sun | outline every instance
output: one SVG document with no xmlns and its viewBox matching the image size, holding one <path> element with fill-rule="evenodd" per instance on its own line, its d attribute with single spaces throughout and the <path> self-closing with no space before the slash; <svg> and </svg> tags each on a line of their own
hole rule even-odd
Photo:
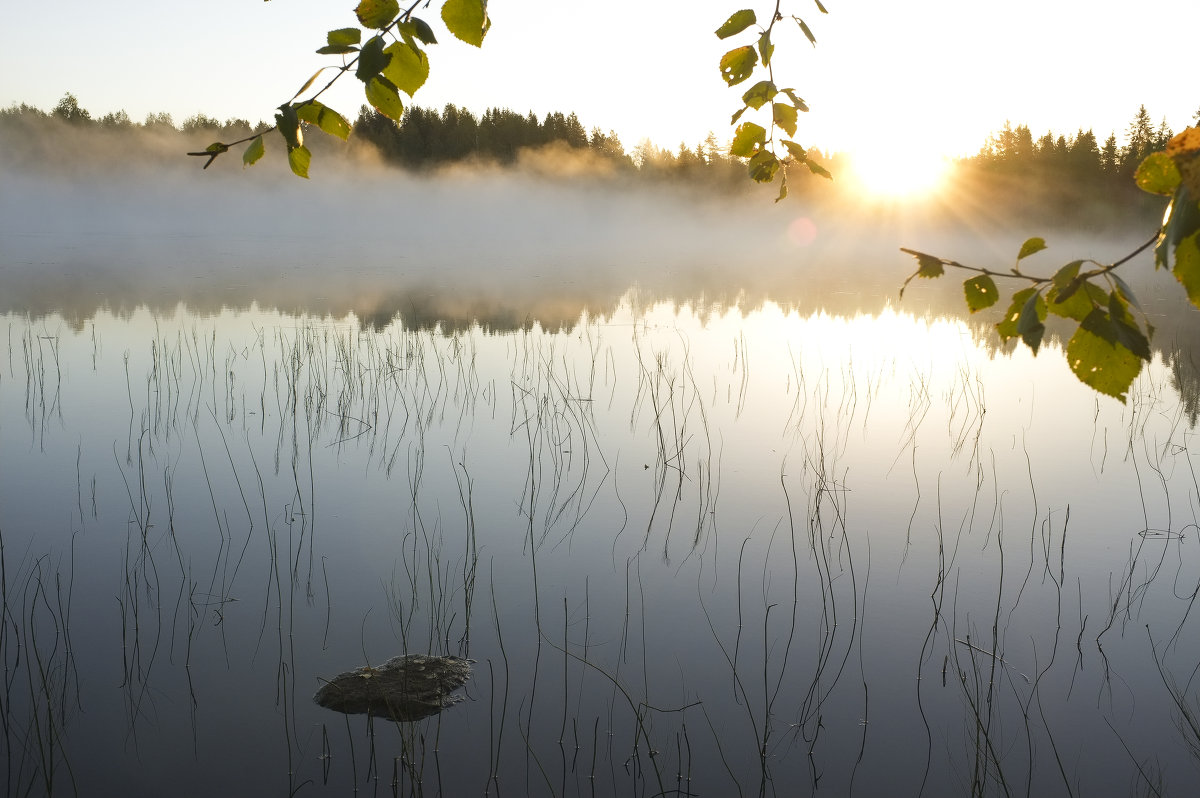
<svg viewBox="0 0 1200 798">
<path fill-rule="evenodd" d="M 851 164 L 855 181 L 869 194 L 876 197 L 898 199 L 913 198 L 933 193 L 941 186 L 948 170 L 949 161 L 939 153 L 908 148 L 898 147 L 894 149 L 881 150 L 877 149 L 859 151 L 853 154 Z"/>
</svg>

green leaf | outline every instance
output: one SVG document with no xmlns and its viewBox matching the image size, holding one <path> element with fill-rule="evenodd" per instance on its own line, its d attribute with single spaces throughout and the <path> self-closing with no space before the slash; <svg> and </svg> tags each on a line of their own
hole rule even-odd
<svg viewBox="0 0 1200 798">
<path fill-rule="evenodd" d="M 1024 341 L 1036 355 L 1045 332 L 1044 320 L 1047 314 L 1046 304 L 1040 293 L 1035 291 L 1033 295 L 1027 299 L 1022 307 L 1016 323 L 1016 329 Z"/>
<path fill-rule="evenodd" d="M 1163 152 L 1155 152 L 1144 159 L 1138 167 L 1135 174 L 1135 181 L 1139 188 L 1149 193 L 1169 196 L 1175 193 L 1181 182 L 1181 175 L 1174 159 Z"/>
<path fill-rule="evenodd" d="M 732 115 L 730 124 L 732 125 L 737 123 L 737 122 L 741 117 L 749 108 L 744 106 Z"/>
<path fill-rule="evenodd" d="M 1081 327 L 1111 345 L 1119 347 L 1143 359 L 1149 360 L 1150 352 L 1148 344 L 1141 332 L 1121 305 L 1121 300 L 1117 299 L 1108 309 L 1097 307 L 1081 323 Z"/>
<path fill-rule="evenodd" d="M 1107 304 L 1110 316 L 1115 321 L 1122 322 L 1126 322 L 1130 320 L 1127 301 L 1121 295 L 1118 290 L 1112 290 L 1107 297 Z"/>
<path fill-rule="evenodd" d="M 1200 202 L 1193 201 L 1187 184 L 1182 184 L 1178 189 L 1167 208 L 1164 217 L 1164 224 L 1155 249 L 1155 267 L 1169 267 L 1171 258 L 1171 250 L 1188 237 L 1200 230 Z"/>
<path fill-rule="evenodd" d="M 1111 329 L 1115 336 L 1116 342 L 1135 354 L 1143 360 L 1150 361 L 1152 357 L 1147 337 L 1142 333 L 1136 322 L 1127 312 L 1114 292 L 1113 297 L 1115 301 L 1110 306 L 1109 318 L 1111 322 Z"/>
<path fill-rule="evenodd" d="M 906 279 L 900 290 L 900 298 L 903 299 L 904 292 L 910 282 L 915 278 L 936 278 L 944 275 L 944 265 L 941 258 L 917 251 L 901 247 L 902 252 L 914 256 L 918 262 L 918 269 Z"/>
<path fill-rule="evenodd" d="M 780 164 L 774 153 L 766 149 L 761 149 L 752 156 L 748 164 L 749 175 L 754 181 L 762 183 L 772 182 L 776 173 L 780 169 Z"/>
<path fill-rule="evenodd" d="M 1053 287 L 1059 291 L 1058 297 L 1055 301 L 1065 301 L 1071 293 L 1078 289 L 1079 285 L 1076 279 L 1080 269 L 1084 262 L 1083 260 L 1077 260 L 1069 263 L 1062 267 L 1057 271 L 1052 279 Z M 1074 287 L 1069 293 L 1063 294 L 1072 284 Z"/>
<path fill-rule="evenodd" d="M 361 31 L 357 28 L 344 28 L 327 32 L 327 44 L 331 46 L 337 46 L 358 45 L 361 41 Z"/>
<path fill-rule="evenodd" d="M 788 194 L 787 174 L 786 170 L 783 171 L 780 183 L 780 190 L 775 202 L 777 203 L 786 198 Z"/>
<path fill-rule="evenodd" d="M 1175 250 L 1175 265 L 1172 271 L 1176 278 L 1185 288 L 1189 299 L 1195 306 L 1200 307 L 1200 232 L 1196 232 L 1180 241 Z"/>
<path fill-rule="evenodd" d="M 385 49 L 385 53 L 390 55 L 390 59 L 382 74 L 386 77 L 399 89 L 411 96 L 426 82 L 430 70 L 428 58 L 424 52 L 404 42 L 395 42 Z"/>
<path fill-rule="evenodd" d="M 1017 257 L 1018 262 L 1023 259 L 1047 248 L 1045 240 L 1040 237 L 1033 237 L 1025 241 L 1021 247 Z"/>
<path fill-rule="evenodd" d="M 309 100 L 295 106 L 298 119 L 302 122 L 306 122 L 313 125 L 318 125 L 318 121 L 321 111 L 327 108 L 323 104 L 316 100 Z"/>
<path fill-rule="evenodd" d="M 787 149 L 789 153 L 797 162 L 805 164 L 812 174 L 832 180 L 832 174 L 820 164 L 808 157 L 807 153 L 803 147 L 794 141 L 784 139 L 782 142 Z M 901 249 L 910 254 L 918 254 L 911 250 Z"/>
<path fill-rule="evenodd" d="M 1085 292 L 1076 291 L 1068 298 L 1060 302 L 1054 297 L 1049 297 L 1047 305 L 1049 312 L 1061 317 L 1082 321 L 1096 306 L 1088 297 Z"/>
<path fill-rule="evenodd" d="M 787 88 L 780 91 L 789 98 L 798 111 L 803 112 L 808 112 L 809 108 L 803 99 L 798 97 L 793 89 Z"/>
<path fill-rule="evenodd" d="M 364 45 L 360 54 L 356 71 L 356 77 L 365 83 L 380 74 L 387 65 L 390 57 L 384 50 L 385 42 L 382 36 L 375 36 Z"/>
<path fill-rule="evenodd" d="M 1048 290 L 1046 295 L 1048 310 L 1058 316 L 1082 322 L 1098 304 L 1105 301 L 1104 289 L 1076 276 L 1061 290 L 1056 284 Z"/>
<path fill-rule="evenodd" d="M 1107 274 L 1114 282 L 1121 297 L 1131 305 L 1140 311 L 1143 310 L 1132 289 L 1114 270 Z"/>
<path fill-rule="evenodd" d="M 290 104 L 284 104 L 279 107 L 279 111 L 275 116 L 277 128 L 285 140 L 288 150 L 303 146 L 303 134 L 301 130 L 296 108 Z"/>
<path fill-rule="evenodd" d="M 319 75 L 326 69 L 324 68 L 317 70 L 293 96 L 294 99 L 311 87 Z"/>
<path fill-rule="evenodd" d="M 1079 379 L 1094 390 L 1124 402 L 1127 391 L 1142 368 L 1142 359 L 1118 342 L 1111 321 L 1103 310 L 1095 309 L 1083 322 L 1068 343 L 1066 352 L 1069 366 Z"/>
<path fill-rule="evenodd" d="M 833 179 L 832 174 L 821 165 L 809 158 L 805 163 L 811 173 L 825 178 L 831 180 Z"/>
<path fill-rule="evenodd" d="M 749 9 L 744 9 L 735 12 L 714 32 L 719 39 L 724 39 L 737 34 L 741 32 L 756 22 L 756 16 L 754 11 Z"/>
<path fill-rule="evenodd" d="M 758 57 L 754 48 L 750 46 L 743 46 L 730 51 L 723 55 L 719 64 L 721 74 L 726 83 L 731 86 L 741 83 L 751 75 L 757 63 Z"/>
<path fill-rule="evenodd" d="M 1167 242 L 1170 246 L 1175 246 L 1184 239 L 1200 230 L 1200 202 L 1194 201 L 1187 185 L 1181 185 L 1172 201 L 1169 210 L 1169 217 L 1165 230 Z"/>
<path fill-rule="evenodd" d="M 263 138 L 260 134 L 251 143 L 243 153 L 243 162 L 244 166 L 249 166 L 254 164 L 263 157 L 265 150 L 265 146 Z"/>
<path fill-rule="evenodd" d="M 987 275 L 979 275 L 964 282 L 964 292 L 967 305 L 971 313 L 987 308 L 995 304 L 999 298 L 998 290 L 992 278 Z"/>
<path fill-rule="evenodd" d="M 807 25 L 803 20 L 796 18 L 796 21 L 806 37 L 815 48 L 816 40 L 813 34 Z"/>
<path fill-rule="evenodd" d="M 996 326 L 999 335 L 1004 342 L 1021 334 L 1018 326 L 1023 311 L 1027 302 L 1032 298 L 1037 297 L 1038 293 L 1036 288 L 1030 287 L 1014 293 L 1009 307 L 1003 319 Z"/>
<path fill-rule="evenodd" d="M 763 80 L 755 84 L 745 92 L 742 98 L 746 105 L 756 110 L 760 108 L 775 97 L 778 92 L 773 82 L 768 80 Z"/>
<path fill-rule="evenodd" d="M 398 26 L 401 31 L 406 33 L 427 45 L 436 44 L 437 41 L 433 31 L 429 25 L 420 18 L 413 17 L 409 20 L 402 23 Z"/>
<path fill-rule="evenodd" d="M 814 0 L 818 9 L 824 14 L 828 14 L 828 12 L 819 0 Z"/>
<path fill-rule="evenodd" d="M 351 131 L 348 121 L 340 114 L 316 100 L 310 100 L 298 106 L 297 113 L 300 120 L 307 123 L 315 125 L 324 132 L 342 139 L 346 141 Z"/>
<path fill-rule="evenodd" d="M 785 139 L 781 141 L 789 153 L 797 162 L 804 163 L 808 161 L 807 152 L 801 145 L 794 141 Z"/>
<path fill-rule="evenodd" d="M 735 156 L 742 157 L 750 157 L 766 142 L 766 129 L 752 122 L 744 122 L 736 129 L 734 139 L 730 148 L 730 153 Z"/>
<path fill-rule="evenodd" d="M 902 251 L 915 257 L 918 263 L 918 270 L 914 275 L 923 278 L 938 278 L 944 274 L 944 265 L 942 259 L 935 256 L 917 251 L 902 248 Z"/>
<path fill-rule="evenodd" d="M 367 28 L 382 29 L 387 27 L 400 11 L 397 0 L 361 0 L 356 9 L 356 15 L 362 25 Z"/>
<path fill-rule="evenodd" d="M 403 104 L 400 98 L 396 87 L 385 77 L 380 76 L 371 79 L 366 85 L 365 92 L 368 102 L 381 113 L 397 122 L 401 121 L 403 114 Z"/>
<path fill-rule="evenodd" d="M 288 155 L 289 166 L 296 175 L 303 178 L 308 178 L 308 170 L 311 160 L 311 153 L 307 148 L 302 145 L 289 150 Z"/>
<path fill-rule="evenodd" d="M 460 40 L 477 47 L 481 47 L 485 35 L 490 27 L 490 21 L 486 12 L 486 0 L 447 0 L 442 7 L 441 17 L 452 34 Z"/>
<path fill-rule="evenodd" d="M 781 103 L 773 103 L 773 123 L 784 131 L 790 136 L 795 134 L 797 126 L 797 110 L 792 106 Z"/>
<path fill-rule="evenodd" d="M 315 53 L 325 55 L 338 55 L 351 53 L 359 50 L 357 46 L 343 45 L 330 45 L 319 48 Z"/>
<path fill-rule="evenodd" d="M 1166 208 L 1164 214 L 1163 225 L 1158 236 L 1154 251 L 1155 270 L 1169 267 L 1172 229 L 1177 223 L 1176 212 L 1176 206 L 1180 199 L 1180 194 L 1186 194 L 1187 190 L 1185 186 L 1181 186 Z"/>
<path fill-rule="evenodd" d="M 757 45 L 761 61 L 764 67 L 769 66 L 772 58 L 775 47 L 770 39 L 770 31 L 766 30 L 760 36 Z"/>
</svg>

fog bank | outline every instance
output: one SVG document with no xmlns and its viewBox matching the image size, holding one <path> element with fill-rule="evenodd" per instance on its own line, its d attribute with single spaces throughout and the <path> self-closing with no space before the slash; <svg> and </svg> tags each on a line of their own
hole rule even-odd
<svg viewBox="0 0 1200 798">
<path fill-rule="evenodd" d="M 237 152 L 220 157 L 209 170 L 183 152 L 204 146 L 177 133 L 80 131 L 60 124 L 58 134 L 0 142 L 0 312 L 40 315 L 56 311 L 78 324 L 102 308 L 120 313 L 141 306 L 168 311 L 181 303 L 198 313 L 251 306 L 341 316 L 351 312 L 375 323 L 400 315 L 412 323 L 508 327 L 528 324 L 571 325 L 583 311 L 603 316 L 633 287 L 643 299 L 755 307 L 768 299 L 788 307 L 851 313 L 897 303 L 899 288 L 914 263 L 898 249 L 903 245 L 972 263 L 1003 267 L 1027 235 L 1047 235 L 1057 261 L 1087 256 L 1110 261 L 1137 246 L 1138 238 L 1122 232 L 1077 234 L 1011 229 L 983 208 L 947 202 L 860 206 L 843 198 L 774 201 L 775 187 L 731 195 L 687 185 L 616 179 L 584 161 L 572 162 L 562 154 L 527 153 L 522 168 L 460 167 L 420 177 L 383 165 L 364 148 L 316 146 L 310 181 L 289 174 L 271 134 L 266 159 L 254 168 L 242 169 Z M 917 312 L 961 312 L 961 295 L 953 277 L 910 287 L 903 304 Z"/>
</svg>

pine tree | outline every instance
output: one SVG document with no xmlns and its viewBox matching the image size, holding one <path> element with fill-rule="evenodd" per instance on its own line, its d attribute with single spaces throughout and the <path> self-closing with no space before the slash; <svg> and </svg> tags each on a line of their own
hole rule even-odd
<svg viewBox="0 0 1200 798">
<path fill-rule="evenodd" d="M 1119 164 L 1120 152 L 1118 148 L 1115 133 L 1110 133 L 1100 153 L 1100 162 L 1102 170 L 1106 173 L 1111 174 L 1115 174 L 1119 168 Z"/>
<path fill-rule="evenodd" d="M 1070 144 L 1068 156 L 1072 172 L 1081 179 L 1087 179 L 1103 170 L 1103 164 L 1101 154 L 1094 132 L 1090 129 L 1086 131 L 1080 129 Z M 1115 137 L 1112 145 L 1115 151 Z"/>
<path fill-rule="evenodd" d="M 997 135 L 990 140 L 989 146 L 994 160 L 1010 160 L 1016 157 L 1016 134 L 1012 129 L 1010 121 L 1006 120 L 1002 129 Z"/>
<path fill-rule="evenodd" d="M 1128 141 L 1126 147 L 1122 150 L 1121 163 L 1122 170 L 1131 171 L 1152 151 L 1155 138 L 1155 130 L 1146 109 L 1143 103 L 1140 107 L 1128 129 Z"/>
<path fill-rule="evenodd" d="M 1165 117 L 1161 121 L 1160 125 L 1154 135 L 1150 150 L 1150 152 L 1164 150 L 1167 144 L 1173 136 L 1173 132 L 1167 123 Z"/>
<path fill-rule="evenodd" d="M 588 146 L 588 137 L 586 131 L 573 111 L 566 119 L 565 138 L 567 144 L 574 148 L 582 148 Z"/>
<path fill-rule="evenodd" d="M 700 150 L 701 155 L 710 166 L 721 163 L 725 160 L 725 154 L 723 149 L 717 139 L 714 132 L 709 131 Z"/>
<path fill-rule="evenodd" d="M 1027 162 L 1034 156 L 1035 150 L 1030 129 L 1027 125 L 1020 125 L 1015 129 L 1014 146 L 1012 155 L 1017 161 Z"/>
<path fill-rule="evenodd" d="M 611 130 L 605 135 L 598 126 L 592 130 L 589 144 L 592 149 L 600 155 L 624 166 L 632 167 L 632 161 L 626 153 L 617 133 Z"/>
</svg>

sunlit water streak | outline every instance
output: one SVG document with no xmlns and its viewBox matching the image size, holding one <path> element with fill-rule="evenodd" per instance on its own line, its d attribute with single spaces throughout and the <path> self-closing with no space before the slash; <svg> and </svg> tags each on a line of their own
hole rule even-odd
<svg viewBox="0 0 1200 798">
<path fill-rule="evenodd" d="M 1191 609 L 1199 582 L 1194 436 L 1165 366 L 1153 363 L 1122 406 L 1075 383 L 1054 345 L 1039 354 L 989 355 L 963 322 L 894 313 L 851 317 L 657 304 L 640 308 L 628 297 L 613 314 L 559 330 L 461 331 L 262 311 L 97 314 L 79 327 L 56 317 L 1 316 L 7 346 L 0 364 L 0 522 L 4 559 L 4 747 L 8 793 L 189 790 L 197 794 L 347 794 L 355 785 L 379 794 L 655 795 L 660 794 L 1107 794 L 1184 793 L 1196 774 L 1192 670 L 1200 655 Z M 477 662 L 466 702 L 415 725 L 346 718 L 310 703 L 321 678 L 407 652 L 466 655 Z"/>
</svg>

